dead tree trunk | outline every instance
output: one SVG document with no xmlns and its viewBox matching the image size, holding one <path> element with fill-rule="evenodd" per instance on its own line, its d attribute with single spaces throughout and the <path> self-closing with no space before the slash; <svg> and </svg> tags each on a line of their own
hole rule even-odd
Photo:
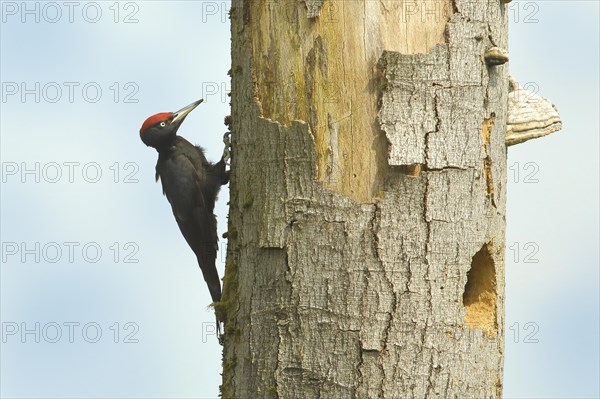
<svg viewBox="0 0 600 399">
<path fill-rule="evenodd" d="M 455 1 L 232 0 L 232 127 L 233 151 L 228 252 L 223 301 L 216 310 L 226 320 L 222 398 L 497 398 L 501 397 L 503 357 L 506 146 L 504 140 L 507 116 L 508 77 L 504 49 L 507 44 L 506 5 L 499 0 Z"/>
</svg>

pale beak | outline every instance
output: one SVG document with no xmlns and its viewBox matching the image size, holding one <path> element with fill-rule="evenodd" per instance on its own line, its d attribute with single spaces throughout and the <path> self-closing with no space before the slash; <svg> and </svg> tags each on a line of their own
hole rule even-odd
<svg viewBox="0 0 600 399">
<path fill-rule="evenodd" d="M 185 107 L 174 113 L 174 116 L 171 122 L 173 124 L 181 124 L 188 114 L 194 109 L 201 103 L 203 102 L 203 98 Z"/>
</svg>

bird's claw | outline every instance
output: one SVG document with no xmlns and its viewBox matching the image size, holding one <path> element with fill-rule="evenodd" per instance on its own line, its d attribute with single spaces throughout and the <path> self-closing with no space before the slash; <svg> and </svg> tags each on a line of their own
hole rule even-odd
<svg viewBox="0 0 600 399">
<path fill-rule="evenodd" d="M 226 132 L 223 137 L 223 142 L 225 146 L 223 153 L 222 158 L 226 164 L 229 164 L 229 160 L 231 159 L 231 142 L 230 137 L 231 133 L 230 132 Z"/>
<path fill-rule="evenodd" d="M 216 323 L 217 333 L 217 338 L 220 345 L 223 346 L 224 342 L 224 331 L 222 331 L 221 326 L 221 322 L 217 319 Z"/>
</svg>

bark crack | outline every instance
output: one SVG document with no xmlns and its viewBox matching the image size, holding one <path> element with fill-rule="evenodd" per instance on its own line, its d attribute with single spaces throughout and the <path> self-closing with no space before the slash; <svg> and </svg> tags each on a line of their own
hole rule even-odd
<svg viewBox="0 0 600 399">
<path fill-rule="evenodd" d="M 428 310 L 426 319 L 422 328 L 420 354 L 425 350 L 426 340 L 430 317 L 433 311 L 432 298 L 432 291 L 430 255 L 432 249 L 431 236 L 432 238 L 431 222 L 428 218 L 429 208 L 428 210 L 430 183 L 430 174 L 426 174 L 423 201 L 423 219 L 425 223 L 426 231 L 424 260 L 426 265 L 426 280 L 428 285 L 426 297 Z M 434 91 L 434 105 L 436 125 L 435 131 L 440 131 L 440 118 L 438 112 L 438 98 L 437 91 Z M 432 362 L 430 360 L 428 372 L 428 381 L 424 396 L 428 398 L 432 385 Z M 425 140 L 425 148 L 428 153 L 429 147 L 429 132 Z M 440 173 L 435 171 L 432 173 Z M 426 157 L 426 162 L 429 160 Z"/>
<path fill-rule="evenodd" d="M 424 169 L 427 171 L 429 162 L 429 142 L 431 133 L 436 133 L 440 131 L 441 124 L 441 120 L 439 115 L 438 104 L 439 106 L 438 92 L 434 88 L 433 93 L 433 98 L 434 102 L 433 106 L 435 122 L 435 127 L 433 131 L 426 132 L 424 140 Z"/>
<path fill-rule="evenodd" d="M 491 201 L 492 207 L 497 208 L 495 199 L 494 188 L 492 163 L 491 154 L 491 142 L 492 130 L 495 122 L 496 116 L 495 112 L 492 112 L 489 117 L 483 121 L 482 132 L 483 150 L 485 154 L 483 170 L 486 183 L 487 196 Z"/>
<path fill-rule="evenodd" d="M 353 398 L 357 398 L 356 394 L 359 387 L 363 385 L 363 380 L 364 378 L 361 370 L 364 363 L 364 352 L 360 346 L 360 343 L 359 345 L 358 352 L 359 356 L 359 360 L 356 369 L 356 371 L 358 375 L 358 381 L 353 392 Z"/>
<path fill-rule="evenodd" d="M 426 388 L 424 398 L 428 398 L 431 391 L 433 387 L 433 371 L 434 367 L 433 366 L 434 359 L 433 354 L 433 349 L 430 354 L 430 358 L 428 370 L 428 379 L 427 386 Z"/>
<path fill-rule="evenodd" d="M 430 168 L 426 166 L 423 166 L 422 171 L 427 171 L 436 172 L 448 170 L 459 170 L 463 171 L 470 170 L 479 170 L 474 166 L 468 166 L 464 167 L 456 166 L 446 166 L 439 168 Z"/>
<path fill-rule="evenodd" d="M 373 205 L 373 215 L 370 221 L 370 228 L 373 239 L 373 249 L 375 257 L 386 283 L 387 287 L 392 299 L 390 308 L 388 311 L 388 319 L 383 331 L 380 346 L 383 351 L 387 350 L 387 340 L 389 332 L 396 309 L 396 299 L 394 285 L 391 280 L 386 266 L 383 261 L 379 250 L 379 237 L 378 235 L 380 227 L 381 213 L 381 209 L 376 201 Z"/>
<path fill-rule="evenodd" d="M 452 6 L 454 15 L 455 14 L 460 14 L 460 12 L 459 12 L 456 0 L 452 0 Z"/>
</svg>

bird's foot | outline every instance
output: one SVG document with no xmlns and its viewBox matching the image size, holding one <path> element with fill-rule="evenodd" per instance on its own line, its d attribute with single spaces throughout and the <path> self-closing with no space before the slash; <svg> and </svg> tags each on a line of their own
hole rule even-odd
<svg viewBox="0 0 600 399">
<path fill-rule="evenodd" d="M 216 322 L 217 332 L 217 338 L 220 345 L 223 346 L 224 342 L 224 331 L 221 330 L 221 323 L 217 318 Z"/>
<path fill-rule="evenodd" d="M 231 158 L 231 142 L 230 138 L 231 132 L 226 132 L 223 137 L 223 142 L 225 146 L 222 157 L 223 161 L 228 165 Z"/>
</svg>

